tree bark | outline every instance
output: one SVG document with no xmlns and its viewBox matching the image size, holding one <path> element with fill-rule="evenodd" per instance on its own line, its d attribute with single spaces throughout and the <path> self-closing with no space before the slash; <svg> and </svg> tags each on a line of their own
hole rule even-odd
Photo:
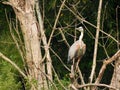
<svg viewBox="0 0 120 90">
<path fill-rule="evenodd" d="M 35 79 L 37 82 L 37 86 L 35 86 L 36 85 L 32 84 L 31 90 L 39 90 L 43 89 L 46 90 L 48 89 L 45 73 L 45 67 L 43 62 L 41 62 L 42 58 L 40 47 L 39 32 L 40 34 L 39 29 L 37 25 L 37 22 L 34 9 L 35 1 L 36 0 L 9 0 L 8 4 L 12 6 L 19 21 L 21 26 L 21 28 L 23 35 L 25 46 L 25 58 L 28 69 L 28 79 L 31 81 Z M 36 88 L 34 87 L 38 87 Z"/>
<path fill-rule="evenodd" d="M 93 60 L 92 69 L 89 79 L 90 79 L 90 83 L 92 83 L 95 72 L 96 66 L 96 60 L 97 56 L 98 44 L 99 39 L 100 25 L 101 14 L 102 6 L 102 0 L 99 0 L 98 14 L 97 19 L 97 26 L 96 33 L 95 42 L 94 51 Z"/>
<path fill-rule="evenodd" d="M 49 80 L 53 81 L 52 80 L 52 61 L 50 56 L 49 47 L 47 43 L 47 39 L 45 34 L 44 31 L 43 22 L 42 17 L 40 12 L 39 1 L 40 0 L 37 0 L 36 6 L 36 10 L 39 24 L 40 29 L 41 37 L 44 47 L 45 52 L 46 62 L 47 73 Z"/>
<path fill-rule="evenodd" d="M 118 60 L 115 61 L 114 73 L 113 74 L 111 82 L 111 86 L 115 87 L 116 89 L 120 90 L 120 58 L 119 56 Z M 114 89 L 109 89 L 112 90 Z"/>
</svg>

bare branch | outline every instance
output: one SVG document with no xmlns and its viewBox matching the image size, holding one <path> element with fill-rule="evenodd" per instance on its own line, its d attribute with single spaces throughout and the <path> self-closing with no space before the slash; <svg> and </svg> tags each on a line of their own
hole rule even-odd
<svg viewBox="0 0 120 90">
<path fill-rule="evenodd" d="M 69 71 L 71 70 L 65 65 L 65 64 L 55 51 L 51 48 L 50 49 L 53 53 L 60 61 L 65 68 Z"/>
<path fill-rule="evenodd" d="M 90 76 L 90 83 L 92 83 L 95 71 L 96 65 L 97 52 L 98 46 L 98 41 L 100 28 L 100 22 L 101 14 L 102 4 L 102 0 L 100 0 L 99 3 L 98 11 L 97 24 L 96 36 L 95 41 L 94 52 L 93 61 L 92 70 Z"/>
<path fill-rule="evenodd" d="M 5 1 L 1 3 L 12 6 L 13 8 L 19 11 L 23 14 L 25 14 L 23 10 L 20 8 L 16 6 L 15 2 L 13 3 L 14 2 L 9 2 Z"/>
<path fill-rule="evenodd" d="M 68 86 L 75 90 L 79 90 L 72 84 L 71 84 Z"/>
<path fill-rule="evenodd" d="M 53 35 L 58 21 L 59 17 L 63 7 L 65 5 L 65 1 L 67 0 L 64 0 L 61 5 L 59 10 L 54 24 L 53 29 L 50 36 L 48 43 L 48 47 L 49 46 Z"/>
<path fill-rule="evenodd" d="M 65 6 L 69 11 L 73 13 L 73 16 L 74 14 L 76 18 L 82 22 L 84 22 L 97 29 L 97 27 L 93 24 L 87 21 L 83 18 L 79 17 L 75 12 L 66 5 Z M 120 45 L 119 41 L 117 41 L 114 37 L 100 29 L 100 33 L 101 32 L 106 35 L 112 39 L 117 43 Z"/>
<path fill-rule="evenodd" d="M 52 63 L 51 56 L 50 57 L 49 47 L 47 43 L 47 39 L 44 32 L 45 32 L 44 29 L 43 24 L 43 20 L 40 12 L 39 1 L 36 3 L 36 8 L 38 20 L 40 29 L 41 37 L 42 41 L 44 45 L 45 54 L 47 61 L 47 72 L 50 80 L 51 79 L 52 81 L 52 66 L 51 68 Z M 43 60 L 44 60 L 44 59 L 43 58 Z"/>
<path fill-rule="evenodd" d="M 63 39 L 68 47 L 70 47 L 70 46 L 65 37 L 65 36 L 62 31 L 60 27 L 59 30 L 61 34 Z"/>
<path fill-rule="evenodd" d="M 85 84 L 82 73 L 81 72 L 80 68 L 78 68 L 78 72 L 82 83 L 84 85 Z"/>
<path fill-rule="evenodd" d="M 116 9 L 116 25 L 117 35 L 117 39 L 119 42 L 119 34 L 118 21 L 118 12 L 119 6 L 117 6 Z M 117 45 L 118 51 L 120 46 L 118 43 Z"/>
<path fill-rule="evenodd" d="M 96 84 L 100 82 L 102 78 L 107 65 L 111 63 L 116 60 L 117 60 L 118 57 L 120 57 L 120 50 L 118 51 L 110 58 L 106 60 L 107 59 L 105 59 L 101 68 L 98 76 L 95 82 Z"/>
<path fill-rule="evenodd" d="M 87 87 L 94 86 L 106 87 L 114 90 L 119 90 L 117 89 L 116 88 L 109 85 L 103 84 L 96 84 L 92 83 L 94 84 L 87 84 L 76 86 L 79 88 Z M 95 89 L 94 88 L 94 90 L 95 90 Z"/>
</svg>

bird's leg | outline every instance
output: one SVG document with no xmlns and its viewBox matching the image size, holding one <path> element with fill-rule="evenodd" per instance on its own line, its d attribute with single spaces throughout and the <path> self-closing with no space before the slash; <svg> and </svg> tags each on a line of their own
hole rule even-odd
<svg viewBox="0 0 120 90">
<path fill-rule="evenodd" d="M 77 81 L 76 74 L 78 71 L 79 67 L 78 67 L 80 60 L 80 58 L 78 58 L 77 63 L 75 59 L 73 59 L 73 64 L 71 65 L 71 69 L 70 78 L 72 83 L 76 85 L 77 85 Z"/>
<path fill-rule="evenodd" d="M 74 84 L 75 80 L 75 73 L 74 69 L 75 65 L 74 67 L 75 60 L 73 58 L 73 64 L 71 66 L 71 71 L 70 75 L 71 83 Z"/>
<path fill-rule="evenodd" d="M 76 61 L 75 72 L 78 72 L 79 67 L 79 63 L 81 58 L 78 58 L 77 63 Z"/>
<path fill-rule="evenodd" d="M 78 66 L 79 62 L 78 64 L 78 60 L 77 63 L 75 59 L 73 62 L 73 67 L 74 75 L 76 73 Z"/>
<path fill-rule="evenodd" d="M 73 63 L 71 67 L 71 72 L 73 75 L 74 77 L 75 73 L 75 68 L 74 70 L 75 66 L 75 59 L 73 59 Z"/>
</svg>

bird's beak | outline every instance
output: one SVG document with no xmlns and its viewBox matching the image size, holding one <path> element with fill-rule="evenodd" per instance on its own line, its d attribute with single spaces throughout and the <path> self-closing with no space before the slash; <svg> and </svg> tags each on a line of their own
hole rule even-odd
<svg viewBox="0 0 120 90">
<path fill-rule="evenodd" d="M 79 30 L 79 28 L 74 28 L 77 30 Z"/>
<path fill-rule="evenodd" d="M 81 32 L 80 28 L 74 28 L 77 30 Z"/>
<path fill-rule="evenodd" d="M 78 28 L 74 28 L 79 31 L 81 30 Z"/>
</svg>

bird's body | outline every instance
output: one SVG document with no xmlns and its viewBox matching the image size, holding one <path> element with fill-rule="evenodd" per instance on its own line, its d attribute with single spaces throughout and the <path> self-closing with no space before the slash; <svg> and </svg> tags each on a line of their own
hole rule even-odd
<svg viewBox="0 0 120 90">
<path fill-rule="evenodd" d="M 85 52 L 86 46 L 84 43 L 84 42 L 79 43 L 79 40 L 74 43 L 72 45 L 69 50 L 68 55 L 69 55 L 68 58 L 68 62 L 72 62 L 70 61 L 74 59 L 78 59 L 78 58 L 83 56 Z"/>
<path fill-rule="evenodd" d="M 78 40 L 72 44 L 68 52 L 68 63 L 71 62 L 73 62 L 74 59 L 76 63 L 77 61 L 77 60 L 82 58 L 82 57 L 85 53 L 86 49 L 86 45 L 85 44 L 82 40 L 83 36 L 83 28 L 82 27 L 78 27 L 80 28 L 76 28 L 81 31 L 81 36 L 80 34 L 79 40 Z M 79 61 L 78 62 L 79 64 Z"/>
</svg>

